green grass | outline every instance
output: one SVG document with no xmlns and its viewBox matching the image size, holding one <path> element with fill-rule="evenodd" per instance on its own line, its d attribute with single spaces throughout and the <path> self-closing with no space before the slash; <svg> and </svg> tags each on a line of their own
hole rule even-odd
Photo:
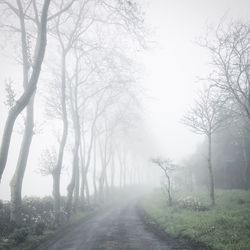
<svg viewBox="0 0 250 250">
<path fill-rule="evenodd" d="M 156 191 L 151 195 L 145 198 L 142 202 L 142 207 L 153 222 L 159 225 L 161 229 L 165 230 L 169 234 L 175 237 L 182 237 L 190 239 L 196 242 L 202 243 L 216 250 L 250 250 L 250 192 L 248 191 L 237 190 L 225 191 L 217 190 L 216 195 L 216 206 L 212 208 L 209 205 L 209 201 L 207 193 L 177 194 L 175 198 L 178 199 L 184 199 L 187 195 L 192 196 L 204 206 L 208 208 L 206 211 L 196 211 L 189 208 L 181 208 L 177 206 L 169 207 L 166 199 L 160 191 Z"/>
</svg>

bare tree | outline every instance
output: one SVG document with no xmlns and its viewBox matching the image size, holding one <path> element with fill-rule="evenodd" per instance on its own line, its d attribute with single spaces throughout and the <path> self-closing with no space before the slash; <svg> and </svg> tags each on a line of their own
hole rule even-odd
<svg viewBox="0 0 250 250">
<path fill-rule="evenodd" d="M 96 164 L 97 166 L 96 162 L 97 158 L 96 160 L 97 156 L 96 158 L 97 153 L 96 150 L 97 152 L 96 145 L 97 135 L 95 135 L 93 145 L 93 180 L 94 196 L 94 202 L 98 201 L 97 200 L 97 186 L 96 179 L 97 181 L 96 174 Z"/>
<path fill-rule="evenodd" d="M 79 197 L 79 158 L 80 138 L 80 129 L 79 116 L 77 106 L 77 98 L 73 98 L 75 99 L 73 101 L 71 96 L 72 115 L 73 117 L 74 137 L 75 141 L 74 145 L 73 154 L 73 160 L 72 169 L 71 180 L 67 188 L 67 198 L 66 211 L 70 217 L 71 213 L 73 200 L 73 191 L 74 193 L 74 210 L 77 209 L 78 205 Z M 76 93 L 73 95 L 77 95 L 76 91 L 73 91 Z"/>
<path fill-rule="evenodd" d="M 72 66 L 67 64 L 67 58 L 72 51 L 73 48 L 76 47 L 79 40 L 82 35 L 89 29 L 93 22 L 88 16 L 89 3 L 94 2 L 89 0 L 85 0 L 77 3 L 73 11 L 69 11 L 65 12 L 65 15 L 59 15 L 56 19 L 54 30 L 53 34 L 55 34 L 60 46 L 61 64 L 60 70 L 61 72 L 61 92 L 60 101 L 61 117 L 63 125 L 63 130 L 59 147 L 59 151 L 56 166 L 53 173 L 53 190 L 55 213 L 56 214 L 55 218 L 57 222 L 59 222 L 60 208 L 60 178 L 61 170 L 66 142 L 68 133 L 68 119 L 66 97 L 67 85 L 67 81 L 66 76 L 69 69 L 72 69 Z M 74 115 L 74 128 L 78 130 L 76 132 L 80 129 L 78 112 L 76 105 L 77 99 L 75 95 L 77 91 L 79 82 L 76 84 L 73 91 L 74 95 L 70 97 L 71 103 L 71 109 Z M 77 166 L 79 163 L 78 155 L 78 150 L 79 146 L 76 146 L 74 153 L 74 168 L 77 172 Z M 60 5 L 60 11 L 64 11 L 63 0 Z M 76 134 L 77 142 L 80 137 L 80 131 L 78 137 Z M 80 174 L 76 174 L 74 178 Z M 74 181 L 70 187 L 73 186 Z"/>
<path fill-rule="evenodd" d="M 73 152 L 73 159 L 72 174 L 70 183 L 67 188 L 68 192 L 67 197 L 67 201 L 66 210 L 69 216 L 70 216 L 72 207 L 73 191 L 74 193 L 74 204 L 73 208 L 76 209 L 78 208 L 79 196 L 79 182 L 80 178 L 79 163 L 79 151 L 80 147 L 81 129 L 80 125 L 79 104 L 79 93 L 80 81 L 79 77 L 81 69 L 80 66 L 80 60 L 82 56 L 82 54 L 79 55 L 76 50 L 75 52 L 75 61 L 76 59 L 74 74 L 72 81 L 69 81 L 70 85 L 70 100 L 72 117 L 73 123 L 75 140 Z"/>
<path fill-rule="evenodd" d="M 92 94 L 91 93 L 92 99 L 96 95 L 98 95 L 94 110 L 94 113 L 90 123 L 89 138 L 89 145 L 87 145 L 86 138 L 86 134 L 85 136 L 86 131 L 84 131 L 82 136 L 83 142 L 85 146 L 86 151 L 85 153 L 86 155 L 84 163 L 82 167 L 81 190 L 81 197 L 82 203 L 84 200 L 84 190 L 86 189 L 87 196 L 87 200 L 89 199 L 88 184 L 87 176 L 89 169 L 91 161 L 91 157 L 93 149 L 94 142 L 96 139 L 96 132 L 95 127 L 99 117 L 100 117 L 105 110 L 107 105 L 103 105 L 102 100 L 105 93 L 106 88 L 101 88 L 102 92 L 99 93 L 99 89 Z M 85 99 L 85 106 L 86 104 L 86 97 Z M 96 185 L 94 185 L 95 187 L 96 189 Z M 93 160 L 96 161 L 96 159 Z"/>
<path fill-rule="evenodd" d="M 226 125 L 229 117 L 225 108 L 224 109 L 225 100 L 223 100 L 221 95 L 218 95 L 214 88 L 209 87 L 199 92 L 199 95 L 195 102 L 194 106 L 191 108 L 183 118 L 182 121 L 185 125 L 191 128 L 194 133 L 207 135 L 208 143 L 208 165 L 210 185 L 210 196 L 212 205 L 216 204 L 215 203 L 214 178 L 212 164 L 212 135 L 221 128 Z"/>
<path fill-rule="evenodd" d="M 211 62 L 214 67 L 212 72 L 207 79 L 215 86 L 221 90 L 231 103 L 230 106 L 233 111 L 240 114 L 250 122 L 250 28 L 249 24 L 239 21 L 233 21 L 227 27 L 222 23 L 219 24 L 216 30 L 213 30 L 213 37 L 210 39 L 206 39 L 202 46 L 208 49 L 211 55 Z M 246 175 L 246 187 L 250 189 L 250 159 L 247 160 Z M 249 146 L 245 147 L 246 153 L 248 155 L 250 154 L 249 150 Z"/>
<path fill-rule="evenodd" d="M 167 181 L 166 188 L 166 189 L 168 196 L 168 201 L 170 206 L 172 206 L 173 202 L 172 191 L 171 172 L 175 170 L 177 165 L 173 164 L 172 160 L 168 159 L 157 158 L 153 158 L 152 160 L 151 158 L 151 162 L 155 164 L 160 167 L 162 171 L 163 171 Z"/>
</svg>

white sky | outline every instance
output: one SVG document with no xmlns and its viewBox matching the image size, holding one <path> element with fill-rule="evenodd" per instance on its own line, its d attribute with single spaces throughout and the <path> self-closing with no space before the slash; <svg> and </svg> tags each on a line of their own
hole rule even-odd
<svg viewBox="0 0 250 250">
<path fill-rule="evenodd" d="M 140 56 L 140 60 L 145 66 L 145 78 L 144 82 L 149 98 L 145 100 L 146 112 L 146 126 L 158 147 L 159 154 L 179 160 L 193 152 L 198 142 L 201 138 L 192 134 L 187 128 L 180 124 L 180 120 L 184 113 L 192 102 L 196 89 L 200 83 L 197 82 L 197 76 L 205 76 L 207 72 L 207 66 L 208 56 L 204 50 L 194 43 L 197 38 L 205 34 L 207 24 L 216 23 L 226 14 L 230 18 L 235 18 L 239 17 L 249 19 L 250 9 L 250 0 L 149 0 L 146 21 L 154 30 L 152 38 L 155 42 L 153 49 L 143 52 Z M 51 178 L 45 178 L 35 173 L 38 163 L 38 157 L 42 148 L 46 143 L 43 139 L 43 135 L 38 135 L 34 137 L 32 144 L 32 154 L 30 157 L 24 182 L 23 195 L 49 195 L 51 191 Z M 20 73 L 4 56 L 0 55 L 0 111 L 1 115 L 0 124 L 0 139 L 1 137 L 6 115 L 6 110 L 3 104 L 4 92 L 4 79 L 10 77 L 17 81 L 20 77 Z M 13 173 L 15 167 L 18 150 L 18 142 L 22 137 L 15 136 L 11 146 L 8 163 L 0 188 L 0 198 L 9 199 L 9 180 Z M 0 35 L 1 44 L 3 36 Z"/>
<path fill-rule="evenodd" d="M 151 0 L 148 10 L 148 21 L 155 29 L 155 40 L 157 43 L 154 50 L 145 53 L 145 62 L 147 69 L 147 77 L 146 81 L 150 94 L 156 99 L 147 103 L 150 109 L 149 120 L 149 126 L 152 130 L 155 139 L 158 143 L 160 149 L 164 155 L 168 155 L 174 159 L 179 160 L 194 151 L 200 136 L 196 136 L 181 124 L 180 120 L 190 104 L 191 104 L 197 88 L 201 83 L 197 81 L 197 77 L 207 76 L 208 68 L 208 55 L 206 51 L 198 46 L 195 42 L 198 38 L 205 35 L 207 24 L 218 24 L 222 17 L 226 15 L 228 19 L 240 17 L 246 19 L 250 17 L 250 1 L 246 0 L 157 0 Z"/>
</svg>

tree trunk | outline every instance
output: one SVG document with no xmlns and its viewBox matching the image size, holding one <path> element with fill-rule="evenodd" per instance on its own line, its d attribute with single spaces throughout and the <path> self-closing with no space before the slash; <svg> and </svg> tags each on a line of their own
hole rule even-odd
<svg viewBox="0 0 250 250">
<path fill-rule="evenodd" d="M 250 145 L 248 145 L 247 152 L 247 164 L 245 174 L 245 184 L 246 190 L 250 190 Z"/>
<path fill-rule="evenodd" d="M 74 205 L 73 206 L 75 212 L 78 209 L 79 205 L 79 187 L 80 187 L 79 183 L 80 179 L 79 176 L 80 178 L 79 173 L 79 157 L 77 157 L 78 159 L 78 163 L 76 167 L 75 174 L 75 181 L 74 196 L 74 203 L 73 201 Z M 79 152 L 79 150 L 76 151 Z"/>
<path fill-rule="evenodd" d="M 107 167 L 106 163 L 104 163 L 106 162 L 102 163 L 106 165 L 103 165 L 101 175 L 99 181 L 99 189 L 100 201 L 104 201 L 105 195 L 105 191 L 106 191 L 108 187 L 106 186 L 108 186 L 106 173 Z"/>
<path fill-rule="evenodd" d="M 72 173 L 71 180 L 67 188 L 67 198 L 66 207 L 65 209 L 67 214 L 68 220 L 70 217 L 72 212 L 73 194 L 75 186 L 75 182 L 76 178 L 75 179 L 76 174 L 76 170 L 78 162 L 78 154 L 76 154 L 76 150 L 74 150 L 73 163 L 72 169 Z"/>
<path fill-rule="evenodd" d="M 81 183 L 80 196 L 80 200 L 82 205 L 84 205 L 85 201 L 85 170 L 83 166 L 82 165 L 81 178 Z"/>
<path fill-rule="evenodd" d="M 242 142 L 244 160 L 245 164 L 244 181 L 245 185 L 245 189 L 248 190 L 250 189 L 250 138 L 249 133 L 247 129 L 248 128 L 243 128 Z"/>
<path fill-rule="evenodd" d="M 32 140 L 33 134 L 34 120 L 33 116 L 34 99 L 34 95 L 27 107 L 26 114 L 25 129 L 21 146 L 20 150 L 17 164 L 15 172 L 12 178 L 10 183 L 11 195 L 11 209 L 10 220 L 14 222 L 18 225 L 21 223 L 21 209 L 22 195 L 21 197 L 23 179 L 27 163 L 30 147 Z"/>
<path fill-rule="evenodd" d="M 58 169 L 55 169 L 53 172 L 52 176 L 53 178 L 53 189 L 54 205 L 55 223 L 55 225 L 60 225 L 61 218 L 60 217 L 61 206 L 60 189 L 60 173 Z"/>
<path fill-rule="evenodd" d="M 100 178 L 99 181 L 99 196 L 101 203 L 104 199 L 104 175 L 103 174 L 105 173 L 102 173 Z"/>
<path fill-rule="evenodd" d="M 165 174 L 167 178 L 167 190 L 168 196 L 169 206 L 172 206 L 172 201 L 171 188 L 171 184 L 169 175 L 166 173 Z"/>
<path fill-rule="evenodd" d="M 87 176 L 86 174 L 85 179 L 85 184 L 86 198 L 87 204 L 90 204 L 90 199 L 89 186 Z"/>
<path fill-rule="evenodd" d="M 84 162 L 82 170 L 82 177 L 81 175 L 82 182 L 81 193 L 81 197 L 84 197 L 84 188 L 86 191 L 86 196 L 89 204 L 89 189 L 87 179 L 87 175 L 89 170 L 91 159 L 91 155 L 94 142 L 95 138 L 94 137 L 94 133 L 95 123 L 97 119 L 97 113 L 91 127 L 91 135 L 90 142 L 87 154 L 87 158 L 86 165 L 85 163 L 85 159 L 86 157 L 84 157 Z M 83 137 L 84 139 L 84 136 Z"/>
<path fill-rule="evenodd" d="M 85 167 L 82 171 L 81 182 L 81 191 L 80 198 L 83 205 L 85 204 L 85 201 L 88 205 L 89 203 L 89 198 L 90 194 L 89 193 L 89 189 L 87 177 L 87 171 Z"/>
<path fill-rule="evenodd" d="M 81 176 L 81 180 L 80 195 L 80 202 L 82 207 L 84 207 L 85 201 L 86 200 L 85 193 L 85 187 L 84 183 L 82 183 L 83 178 Z"/>
<path fill-rule="evenodd" d="M 83 179 L 84 181 L 85 169 L 85 148 L 83 153 L 83 145 L 81 144 L 84 144 L 84 149 L 85 147 L 84 135 L 83 133 L 82 138 L 83 140 L 80 139 L 80 156 L 81 164 L 80 162 L 81 170 L 81 180 L 80 197 L 80 201 L 82 205 L 84 205 L 85 199 L 85 190 L 84 192 L 85 187 L 84 183 Z M 81 129 L 84 131 L 84 128 Z"/>
<path fill-rule="evenodd" d="M 119 179 L 120 191 L 122 189 L 122 185 L 123 175 L 123 165 L 120 153 L 118 152 L 119 163 L 120 167 L 120 173 L 119 171 L 120 175 L 119 177 L 121 178 L 119 178 L 120 180 Z"/>
<path fill-rule="evenodd" d="M 89 189 L 88 185 L 87 176 L 89 169 L 90 164 L 91 156 L 93 141 L 93 134 L 91 137 L 91 140 L 88 151 L 87 160 L 87 161 L 85 165 L 85 161 L 82 167 L 81 180 L 81 200 L 84 201 L 84 195 L 86 191 L 86 197 L 89 202 Z"/>
<path fill-rule="evenodd" d="M 110 189 L 109 191 L 109 185 L 107 175 L 107 171 L 105 171 L 104 183 L 105 189 L 105 196 L 106 198 L 109 194 Z"/>
<path fill-rule="evenodd" d="M 101 139 L 102 138 L 98 138 L 99 140 L 99 146 L 101 162 L 102 169 L 101 170 L 101 174 L 99 180 L 99 197 L 101 202 L 103 202 L 104 198 L 104 189 L 105 179 L 106 163 L 106 145 L 107 141 L 105 141 L 104 146 L 104 150 L 102 150 Z"/>
<path fill-rule="evenodd" d="M 61 207 L 60 200 L 61 200 L 60 193 L 60 182 L 61 172 L 65 147 L 68 133 L 68 120 L 67 116 L 66 99 L 66 78 L 65 74 L 66 66 L 66 55 L 63 51 L 62 53 L 62 57 L 61 74 L 61 101 L 62 115 L 63 127 L 63 131 L 59 148 L 57 162 L 56 166 L 53 172 L 53 188 L 54 206 L 55 218 L 55 222 L 57 225 L 60 224 L 60 211 Z"/>
<path fill-rule="evenodd" d="M 75 143 L 74 154 L 73 165 L 73 169 L 72 178 L 74 178 L 74 182 L 72 179 L 72 186 L 73 190 L 75 188 L 74 197 L 74 208 L 77 209 L 79 204 L 79 157 L 80 139 L 80 131 L 79 118 L 77 112 L 74 120 L 75 124 Z M 74 191 L 71 191 L 68 193 L 72 195 L 72 193 Z"/>
<path fill-rule="evenodd" d="M 74 118 L 73 118 L 75 137 L 75 144 L 73 152 L 73 158 L 72 175 L 70 184 L 69 184 L 67 189 L 68 193 L 67 196 L 66 211 L 69 219 L 70 215 L 71 217 L 73 199 L 73 195 L 74 189 L 77 189 L 74 194 L 74 208 L 75 210 L 78 206 L 79 198 L 79 182 L 77 184 L 77 179 L 79 180 L 79 158 L 80 138 L 80 130 L 79 117 L 76 109 L 72 112 L 74 112 Z"/>
<path fill-rule="evenodd" d="M 208 136 L 208 168 L 209 172 L 210 188 L 210 192 L 211 204 L 214 205 L 215 205 L 215 198 L 214 183 L 214 179 L 212 165 L 212 136 L 210 133 Z"/>
<path fill-rule="evenodd" d="M 112 154 L 111 158 L 112 156 L 111 163 L 111 188 L 113 192 L 115 185 L 114 180 L 115 182 L 115 163 L 114 154 Z"/>
<path fill-rule="evenodd" d="M 97 192 L 96 177 L 96 138 L 94 141 L 94 146 L 93 161 L 93 180 L 94 196 L 94 200 L 96 203 L 97 197 Z"/>
</svg>

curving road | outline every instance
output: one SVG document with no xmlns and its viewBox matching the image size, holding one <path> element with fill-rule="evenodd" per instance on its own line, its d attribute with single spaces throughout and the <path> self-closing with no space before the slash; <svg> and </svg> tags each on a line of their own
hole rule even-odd
<svg viewBox="0 0 250 250">
<path fill-rule="evenodd" d="M 83 222 L 74 227 L 67 230 L 62 234 L 54 239 L 40 246 L 37 250 L 178 250 L 188 250 L 195 249 L 172 239 L 165 239 L 163 240 L 159 238 L 151 232 L 146 229 L 137 211 L 135 202 L 127 204 L 119 205 L 115 207 Z M 196 250 L 203 248 L 195 248 Z"/>
</svg>

